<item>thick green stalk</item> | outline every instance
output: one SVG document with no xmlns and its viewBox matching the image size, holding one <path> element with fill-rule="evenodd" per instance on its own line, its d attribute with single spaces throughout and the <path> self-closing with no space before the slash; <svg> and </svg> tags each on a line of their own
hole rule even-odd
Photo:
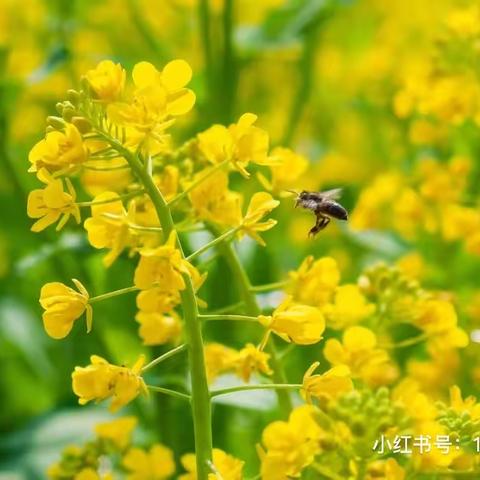
<svg viewBox="0 0 480 480">
<path fill-rule="evenodd" d="M 211 405 L 206 373 L 201 325 L 198 315 L 198 311 L 195 293 L 190 277 L 185 274 L 184 279 L 186 287 L 181 293 L 181 300 L 185 325 L 186 343 L 188 347 L 189 367 L 191 378 L 191 403 L 193 416 L 197 472 L 197 480 L 207 480 L 210 470 L 209 465 L 212 455 Z M 133 171 L 141 182 L 154 205 L 166 239 L 174 227 L 174 223 L 169 209 L 161 193 L 151 177 L 138 158 L 122 146 L 119 142 L 109 139 L 112 145 L 124 154 Z M 178 246 L 183 255 L 180 242 Z"/>
<path fill-rule="evenodd" d="M 232 244 L 230 243 L 222 243 L 218 247 L 227 262 L 234 277 L 237 281 L 241 296 L 244 302 L 246 311 L 249 315 L 256 316 L 260 315 L 261 311 L 251 286 L 249 278 Z M 277 357 L 274 344 L 271 338 L 267 345 L 267 350 L 270 355 L 270 362 L 273 372 L 273 380 L 275 384 L 286 384 L 287 382 L 281 363 Z M 287 390 L 276 389 L 279 405 L 284 417 L 288 417 L 293 407 L 290 395 Z M 212 232 L 216 235 L 219 235 L 215 228 L 211 227 Z"/>
</svg>

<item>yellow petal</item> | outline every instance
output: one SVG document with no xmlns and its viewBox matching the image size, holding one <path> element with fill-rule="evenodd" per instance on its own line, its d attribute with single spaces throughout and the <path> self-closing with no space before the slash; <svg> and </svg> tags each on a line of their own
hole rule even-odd
<svg viewBox="0 0 480 480">
<path fill-rule="evenodd" d="M 170 91 L 177 90 L 185 86 L 190 80 L 192 76 L 192 70 L 190 66 L 186 61 L 178 59 L 170 62 L 163 68 L 162 73 L 162 81 L 166 88 Z"/>
</svg>

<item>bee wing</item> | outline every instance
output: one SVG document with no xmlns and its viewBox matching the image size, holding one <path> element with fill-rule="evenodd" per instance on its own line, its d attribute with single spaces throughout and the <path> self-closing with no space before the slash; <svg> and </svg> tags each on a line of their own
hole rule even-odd
<svg viewBox="0 0 480 480">
<path fill-rule="evenodd" d="M 325 191 L 319 192 L 321 196 L 325 199 L 335 200 L 340 198 L 343 190 L 342 188 L 335 188 L 337 189 L 333 189 Z"/>
</svg>

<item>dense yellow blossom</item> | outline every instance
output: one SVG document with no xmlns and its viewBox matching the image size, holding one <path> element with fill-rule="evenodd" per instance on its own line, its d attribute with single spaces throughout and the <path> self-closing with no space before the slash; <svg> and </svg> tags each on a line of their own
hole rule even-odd
<svg viewBox="0 0 480 480">
<path fill-rule="evenodd" d="M 138 394 L 147 392 L 146 386 L 140 374 L 144 361 L 143 355 L 139 358 L 132 368 L 110 364 L 104 359 L 96 355 L 91 355 L 91 364 L 85 367 L 76 367 L 72 375 L 72 387 L 74 392 L 79 398 L 79 402 L 82 406 L 92 400 L 99 401 L 112 397 L 112 401 L 109 409 L 114 412 L 134 399 Z"/>
<path fill-rule="evenodd" d="M 66 337 L 72 329 L 74 322 L 86 312 L 87 331 L 90 331 L 92 324 L 92 309 L 88 302 L 89 300 L 89 294 L 83 285 L 78 280 L 72 279 L 78 291 L 76 291 L 59 282 L 46 283 L 41 289 L 39 302 L 45 310 L 42 317 L 45 330 L 52 338 L 59 339 Z"/>
<path fill-rule="evenodd" d="M 130 480 L 161 480 L 169 478 L 175 473 L 175 465 L 173 453 L 170 449 L 160 444 L 154 444 L 147 452 L 139 448 L 131 448 L 124 456 L 122 460 L 122 465 L 128 472 L 126 479 Z"/>
<path fill-rule="evenodd" d="M 212 449 L 212 462 L 215 473 L 210 473 L 208 476 L 208 480 L 242 480 L 242 474 L 244 462 L 236 458 L 217 448 Z M 179 476 L 179 480 L 197 480 L 195 458 L 195 454 L 187 454 L 182 456 L 181 461 L 183 466 L 188 473 Z"/>
<path fill-rule="evenodd" d="M 307 345 L 316 343 L 320 341 L 325 328 L 325 321 L 322 312 L 317 308 L 311 306 L 294 303 L 292 297 L 287 297 L 274 311 L 271 316 L 260 315 L 258 318 L 260 323 L 270 331 L 276 334 L 286 341 L 295 343 L 301 345 Z"/>
</svg>

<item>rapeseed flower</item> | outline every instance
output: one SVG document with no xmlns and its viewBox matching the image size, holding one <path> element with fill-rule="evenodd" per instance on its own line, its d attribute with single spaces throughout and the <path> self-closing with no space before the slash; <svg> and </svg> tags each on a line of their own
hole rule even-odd
<svg viewBox="0 0 480 480">
<path fill-rule="evenodd" d="M 276 480 L 299 476 L 303 469 L 312 463 L 316 455 L 320 453 L 320 440 L 323 434 L 322 430 L 315 420 L 315 407 L 308 405 L 304 405 L 293 410 L 289 417 L 288 421 L 275 421 L 266 427 L 262 435 L 262 447 L 258 447 L 261 463 L 261 472 L 263 480 Z"/>
<path fill-rule="evenodd" d="M 345 365 L 340 365 L 332 368 L 322 374 L 312 375 L 314 371 L 318 368 L 321 362 L 314 362 L 306 372 L 303 378 L 303 385 L 301 393 L 308 403 L 311 403 L 312 397 L 322 399 L 333 399 L 350 391 L 353 389 L 353 383 L 350 377 L 350 369 Z"/>
<path fill-rule="evenodd" d="M 46 184 L 46 188 L 33 190 L 28 196 L 27 209 L 27 213 L 30 218 L 38 219 L 31 227 L 32 232 L 39 232 L 60 220 L 56 228 L 57 231 L 63 228 L 72 215 L 75 219 L 79 224 L 81 222 L 79 206 L 75 203 L 76 195 L 72 182 L 67 178 L 65 180 L 67 187 L 68 193 L 64 191 L 62 179 L 54 179 L 44 168 L 38 175 Z"/>
<path fill-rule="evenodd" d="M 43 168 L 52 173 L 61 170 L 66 170 L 77 169 L 81 164 L 87 160 L 87 150 L 83 142 L 81 133 L 74 124 L 67 123 L 64 131 L 56 131 L 48 132 L 43 140 L 39 141 L 31 150 L 29 154 L 29 159 L 31 166 L 28 172 L 39 172 Z"/>
<path fill-rule="evenodd" d="M 90 356 L 91 364 L 85 367 L 76 367 L 72 375 L 72 387 L 74 392 L 79 398 L 79 402 L 82 406 L 92 400 L 99 401 L 112 397 L 112 401 L 109 409 L 114 412 L 134 399 L 140 393 L 147 393 L 147 388 L 140 374 L 143 365 L 145 360 L 143 355 L 139 357 L 136 363 L 131 368 L 109 364 L 105 359 L 96 355 Z"/>
<path fill-rule="evenodd" d="M 76 291 L 59 282 L 46 283 L 41 289 L 39 302 L 45 310 L 42 317 L 45 330 L 49 336 L 56 339 L 60 339 L 65 337 L 69 334 L 73 327 L 74 322 L 86 312 L 87 333 L 91 330 L 92 324 L 92 309 L 88 302 L 89 300 L 89 294 L 83 285 L 78 280 L 72 279 L 78 291 Z"/>
<path fill-rule="evenodd" d="M 252 196 L 246 213 L 241 224 L 241 234 L 247 234 L 255 240 L 262 246 L 266 245 L 265 241 L 261 238 L 257 232 L 263 232 L 272 228 L 276 225 L 277 221 L 272 218 L 262 222 L 260 220 L 278 206 L 280 202 L 276 200 L 269 194 L 265 192 L 257 192 Z"/>
<path fill-rule="evenodd" d="M 84 226 L 87 231 L 88 240 L 92 246 L 99 249 L 104 248 L 110 249 L 110 251 L 103 259 L 105 266 L 110 266 L 118 257 L 126 247 L 132 244 L 132 235 L 129 229 L 129 223 L 135 223 L 135 217 L 134 202 L 127 213 L 118 194 L 114 192 L 103 192 L 95 197 L 92 203 L 91 210 L 92 216 L 84 222 Z"/>
<path fill-rule="evenodd" d="M 88 71 L 85 76 L 90 86 L 99 100 L 106 102 L 112 102 L 119 99 L 123 92 L 125 86 L 126 72 L 120 64 L 116 64 L 109 60 L 103 60 L 95 68 Z"/>
<path fill-rule="evenodd" d="M 214 471 L 219 473 L 210 473 L 208 476 L 208 480 L 242 480 L 243 476 L 242 474 L 244 462 L 236 458 L 217 448 L 212 449 L 212 462 Z M 194 454 L 187 454 L 182 456 L 181 461 L 182 465 L 188 473 L 179 476 L 179 480 L 197 480 L 196 467 L 196 458 Z"/>
<path fill-rule="evenodd" d="M 368 384 L 375 385 L 389 383 L 394 380 L 397 374 L 396 370 L 393 366 L 386 351 L 377 347 L 377 339 L 375 334 L 367 328 L 359 326 L 353 326 L 346 329 L 343 333 L 342 342 L 336 339 L 329 339 L 326 343 L 324 350 L 324 356 L 333 366 L 342 365 L 349 367 L 353 378 L 360 378 Z"/>
<path fill-rule="evenodd" d="M 286 341 L 302 345 L 307 345 L 316 343 L 320 341 L 325 328 L 325 321 L 322 312 L 317 308 L 310 306 L 295 303 L 291 297 L 287 297 L 269 316 L 261 315 L 258 318 L 259 322 L 268 330 L 276 334 Z"/>
<path fill-rule="evenodd" d="M 175 464 L 172 450 L 163 445 L 156 443 L 147 451 L 137 448 L 131 448 L 124 456 L 122 460 L 122 466 L 128 471 L 127 476 L 127 480 L 161 480 L 169 478 L 175 473 Z"/>
<path fill-rule="evenodd" d="M 295 301 L 318 307 L 326 305 L 330 300 L 340 281 L 340 272 L 336 261 L 330 257 L 323 257 L 317 260 L 312 256 L 307 256 L 297 270 L 289 272 L 291 283 L 288 288 Z"/>
<path fill-rule="evenodd" d="M 253 372 L 259 372 L 265 375 L 271 375 L 273 372 L 269 366 L 268 362 L 270 355 L 260 350 L 253 344 L 249 343 L 238 352 L 237 358 L 233 362 L 238 375 L 243 381 L 248 383 Z"/>
<path fill-rule="evenodd" d="M 178 339 L 182 329 L 179 319 L 176 313 L 164 314 L 156 312 L 147 312 L 139 311 L 135 317 L 136 321 L 140 324 L 139 331 L 139 337 L 143 340 L 143 344 L 149 346 L 158 345 L 162 345 L 170 342 L 174 342 Z"/>
<path fill-rule="evenodd" d="M 127 416 L 125 417 L 121 417 L 108 422 L 100 423 L 95 426 L 95 431 L 98 438 L 112 443 L 118 450 L 123 450 L 130 444 L 132 432 L 139 420 L 133 416 Z"/>
<path fill-rule="evenodd" d="M 209 383 L 212 383 L 218 376 L 235 368 L 238 357 L 238 352 L 234 349 L 219 343 L 207 343 L 204 348 L 204 352 L 207 376 Z"/>
</svg>

